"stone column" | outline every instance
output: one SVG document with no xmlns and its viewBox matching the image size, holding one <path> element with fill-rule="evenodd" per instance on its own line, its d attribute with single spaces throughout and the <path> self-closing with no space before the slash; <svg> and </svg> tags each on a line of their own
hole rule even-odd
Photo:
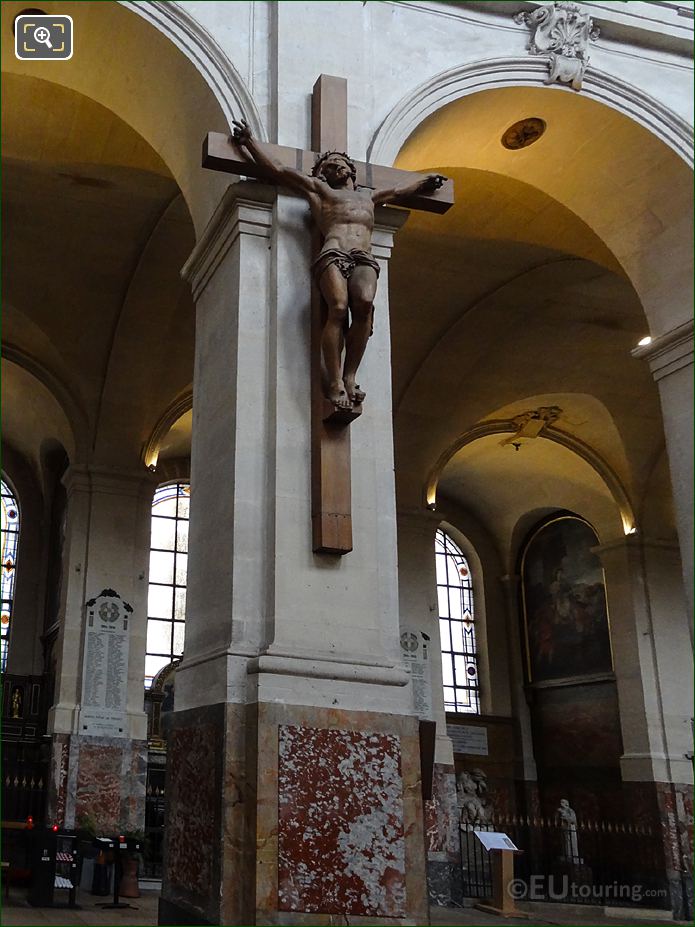
<svg viewBox="0 0 695 927">
<path fill-rule="evenodd" d="M 431 904 L 448 906 L 461 900 L 461 871 L 459 825 L 454 759 L 452 742 L 447 732 L 443 693 L 434 540 L 440 518 L 436 513 L 427 510 L 414 512 L 398 512 L 398 531 L 399 587 L 402 643 L 406 665 L 410 665 L 415 710 L 421 718 L 436 721 L 436 735 L 432 797 L 425 805 L 428 893 Z"/>
<path fill-rule="evenodd" d="M 155 482 L 149 472 L 121 472 L 72 466 L 62 478 L 67 490 L 67 518 L 62 579 L 59 635 L 56 643 L 57 667 L 54 700 L 47 720 L 53 746 L 46 819 L 74 828 L 82 815 L 89 815 L 103 832 L 143 828 L 147 747 L 143 692 L 151 505 Z M 94 616 L 94 606 L 104 606 L 107 621 L 102 632 L 99 615 Z M 119 647 L 111 646 L 109 637 L 119 636 Z"/>
<path fill-rule="evenodd" d="M 499 578 L 504 591 L 507 613 L 507 636 L 509 648 L 510 686 L 513 716 L 518 720 L 520 740 L 520 748 L 515 775 L 522 785 L 524 806 L 521 810 L 527 814 L 540 814 L 540 806 L 532 732 L 531 715 L 526 697 L 523 666 L 524 653 L 520 633 L 521 622 L 519 612 L 521 576 L 508 574 Z"/>
<path fill-rule="evenodd" d="M 684 681 L 692 678 L 692 655 L 685 602 L 680 581 L 678 552 L 666 544 L 646 541 L 632 535 L 596 549 L 604 566 L 623 745 L 621 768 L 626 798 L 626 813 L 638 823 L 648 825 L 662 838 L 665 882 L 669 888 L 674 912 L 681 918 L 688 916 L 687 861 L 692 852 L 688 845 L 688 832 L 692 825 L 692 740 L 692 693 Z"/>
<path fill-rule="evenodd" d="M 176 706 L 168 739 L 168 827 L 160 918 L 166 924 L 318 923 L 328 916 L 369 918 L 369 923 L 427 921 L 417 718 L 412 709 L 407 675 L 400 662 L 390 378 L 387 262 L 394 232 L 406 218 L 396 211 L 380 211 L 373 248 L 382 265 L 374 333 L 359 375 L 368 395 L 363 416 L 352 427 L 352 498 L 355 550 L 343 558 L 311 553 L 309 309 L 310 305 L 309 238 L 306 204 L 257 183 L 243 182 L 229 188 L 184 270 L 197 302 L 186 651 L 176 677 Z"/>
<path fill-rule="evenodd" d="M 675 508 L 676 522 L 680 543 L 682 566 L 686 595 L 688 599 L 691 618 L 693 614 L 693 421 L 693 327 L 691 320 L 655 338 L 649 345 L 635 349 L 632 353 L 634 357 L 646 359 L 659 389 L 664 429 Z"/>
</svg>

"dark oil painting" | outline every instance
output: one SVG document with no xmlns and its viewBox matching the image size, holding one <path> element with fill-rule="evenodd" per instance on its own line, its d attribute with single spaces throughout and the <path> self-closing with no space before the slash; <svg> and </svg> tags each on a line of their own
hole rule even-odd
<svg viewBox="0 0 695 927">
<path fill-rule="evenodd" d="M 590 551 L 599 543 L 592 527 L 578 517 L 562 516 L 541 527 L 532 537 L 525 551 L 522 568 L 523 607 L 528 660 L 527 665 L 530 681 L 537 682 L 613 671 L 603 571 L 598 556 Z"/>
</svg>

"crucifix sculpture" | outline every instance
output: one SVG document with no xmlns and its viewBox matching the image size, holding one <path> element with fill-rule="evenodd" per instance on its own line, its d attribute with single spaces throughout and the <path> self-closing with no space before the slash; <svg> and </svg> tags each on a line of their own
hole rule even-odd
<svg viewBox="0 0 695 927">
<path fill-rule="evenodd" d="M 307 151 L 260 143 L 253 138 L 244 120 L 236 121 L 233 137 L 210 132 L 204 142 L 202 166 L 279 183 L 309 199 L 315 229 L 312 266 L 314 284 L 312 295 L 312 500 L 313 550 L 319 553 L 345 554 L 352 549 L 349 424 L 361 414 L 365 393 L 356 382 L 357 371 L 373 327 L 373 304 L 380 266 L 370 250 L 375 206 L 389 203 L 441 213 L 453 205 L 453 183 L 440 175 L 424 175 L 352 161 L 347 154 L 347 80 L 321 74 L 314 88 L 312 99 L 312 145 L 317 151 Z"/>
</svg>

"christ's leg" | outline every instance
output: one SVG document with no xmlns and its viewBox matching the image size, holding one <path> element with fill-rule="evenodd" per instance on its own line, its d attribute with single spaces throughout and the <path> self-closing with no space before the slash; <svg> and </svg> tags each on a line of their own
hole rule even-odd
<svg viewBox="0 0 695 927">
<path fill-rule="evenodd" d="M 344 329 L 348 308 L 348 283 L 336 265 L 329 265 L 320 277 L 319 286 L 327 308 L 327 315 L 322 334 L 322 354 L 327 375 L 327 396 L 337 407 L 349 409 L 352 405 L 343 382 L 341 359 L 344 340 Z"/>
<path fill-rule="evenodd" d="M 363 265 L 355 268 L 348 284 L 349 290 L 349 303 L 351 315 L 351 324 L 345 340 L 346 348 L 343 378 L 348 397 L 353 402 L 361 402 L 365 397 L 365 393 L 356 384 L 356 373 L 365 351 L 372 329 L 373 301 L 377 286 L 377 275 L 373 268 Z"/>
</svg>

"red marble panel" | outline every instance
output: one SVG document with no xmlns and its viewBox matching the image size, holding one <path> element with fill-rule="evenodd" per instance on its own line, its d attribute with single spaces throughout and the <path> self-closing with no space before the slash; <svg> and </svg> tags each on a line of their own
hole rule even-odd
<svg viewBox="0 0 695 927">
<path fill-rule="evenodd" d="M 458 844 L 458 833 L 459 811 L 457 806 L 454 768 L 435 763 L 433 780 L 432 799 L 424 802 L 426 836 L 428 853 L 457 853 L 459 849 Z"/>
<path fill-rule="evenodd" d="M 196 896 L 207 896 L 214 890 L 213 849 L 216 842 L 217 810 L 220 800 L 216 771 L 216 729 L 209 724 L 175 729 L 169 736 L 167 754 L 167 784 L 169 812 L 167 822 L 168 879 L 179 888 Z"/>
<path fill-rule="evenodd" d="M 55 783 L 56 795 L 54 820 L 62 824 L 65 820 L 67 799 L 67 790 L 69 759 L 69 742 L 64 742 L 60 743 L 56 742 L 54 748 L 55 764 L 56 770 Z"/>
<path fill-rule="evenodd" d="M 279 726 L 279 774 L 278 901 L 280 910 L 369 916 L 400 917 L 405 916 L 405 842 L 403 828 L 403 791 L 399 738 L 388 734 L 288 726 Z"/>
<path fill-rule="evenodd" d="M 113 833 L 120 828 L 120 810 L 122 779 L 121 771 L 122 763 L 122 751 L 121 747 L 99 744 L 82 744 L 79 753 L 75 810 L 77 821 L 83 813 L 91 816 L 97 823 L 103 833 Z"/>
</svg>

